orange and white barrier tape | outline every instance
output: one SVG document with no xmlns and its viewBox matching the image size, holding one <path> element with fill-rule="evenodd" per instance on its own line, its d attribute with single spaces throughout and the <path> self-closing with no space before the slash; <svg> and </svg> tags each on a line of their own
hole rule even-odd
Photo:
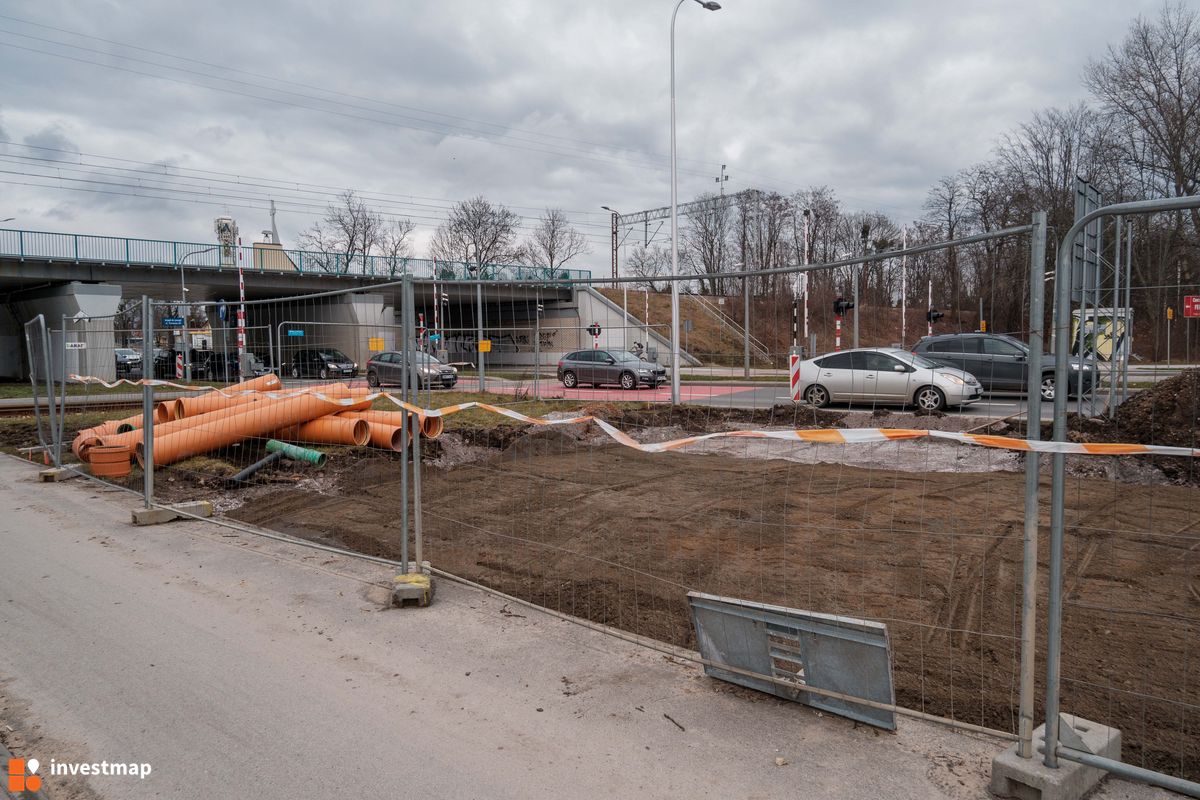
<svg viewBox="0 0 1200 800">
<path fill-rule="evenodd" d="M 1084 443 L 1031 440 L 992 435 L 917 429 L 861 428 L 842 429 L 744 430 L 707 433 L 664 442 L 641 443 L 602 419 L 589 415 L 553 419 L 535 418 L 505 407 L 473 401 L 435 409 L 426 409 L 404 401 L 387 392 L 374 392 L 351 398 L 327 396 L 321 392 L 304 388 L 288 391 L 267 391 L 241 390 L 229 394 L 216 387 L 182 385 L 155 379 L 132 381 L 122 379 L 110 384 L 100 379 L 71 375 L 72 380 L 88 383 L 100 383 L 111 389 L 119 384 L 165 386 L 184 390 L 215 391 L 227 397 L 250 391 L 272 399 L 286 399 L 307 394 L 338 405 L 350 405 L 382 397 L 423 420 L 428 417 L 444 417 L 476 407 L 523 423 L 545 426 L 593 422 L 613 440 L 625 446 L 647 453 L 667 452 L 708 440 L 727 438 L 742 438 L 843 445 L 924 439 L 938 439 L 991 448 L 1028 452 L 1080 455 L 1160 455 L 1200 457 L 1200 448 L 1130 443 Z"/>
</svg>

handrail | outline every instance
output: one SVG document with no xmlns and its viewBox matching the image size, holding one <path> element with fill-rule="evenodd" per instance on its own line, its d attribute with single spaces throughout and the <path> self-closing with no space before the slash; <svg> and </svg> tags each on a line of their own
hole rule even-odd
<svg viewBox="0 0 1200 800">
<path fill-rule="evenodd" d="M 420 278 L 443 280 L 465 280 L 480 277 L 497 281 L 522 280 L 572 281 L 590 279 L 589 270 L 548 269 L 524 265 L 486 264 L 475 274 L 467 262 L 287 249 L 256 244 L 214 248 L 214 244 L 0 228 L 0 256 L 76 263 L 96 262 L 129 266 L 140 265 L 207 270 L 236 269 L 240 261 L 243 271 L 296 273 L 304 275 L 373 277 L 393 279 L 408 275 Z"/>
<path fill-rule="evenodd" d="M 738 339 L 747 336 L 745 329 L 730 317 L 722 312 L 704 296 L 699 294 L 687 294 L 686 296 L 699 300 L 699 306 L 724 326 L 729 328 Z M 752 354 L 758 358 L 769 363 L 771 359 L 770 353 L 763 342 L 749 333 L 749 338 Z"/>
</svg>

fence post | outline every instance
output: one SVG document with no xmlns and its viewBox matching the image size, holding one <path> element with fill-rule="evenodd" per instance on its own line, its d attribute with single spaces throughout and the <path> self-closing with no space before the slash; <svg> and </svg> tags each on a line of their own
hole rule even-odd
<svg viewBox="0 0 1200 800">
<path fill-rule="evenodd" d="M 402 287 L 404 317 L 403 322 L 404 350 L 406 357 L 404 380 L 406 386 L 411 386 L 411 392 L 406 392 L 414 404 L 420 401 L 420 381 L 415 350 L 415 306 L 413 282 L 411 276 L 405 275 Z M 421 428 L 419 419 L 415 415 L 412 420 L 412 444 L 413 534 L 414 557 L 417 574 L 422 573 L 423 553 L 421 486 Z"/>
<path fill-rule="evenodd" d="M 142 327 L 143 337 L 142 359 L 143 391 L 143 465 L 144 477 L 143 488 L 145 509 L 151 508 L 153 497 L 153 441 L 154 407 L 153 387 L 146 375 L 148 369 L 153 377 L 154 358 L 153 353 L 153 310 L 149 296 L 142 295 L 143 313 Z"/>
<path fill-rule="evenodd" d="M 1025 505 L 1022 571 L 1021 640 L 1018 755 L 1022 758 L 1033 758 L 1033 746 L 1036 636 L 1036 618 L 1040 453 L 1027 451 L 1025 462 Z M 1041 374 L 1044 316 L 1044 265 L 1046 252 L 1047 212 L 1039 211 L 1033 214 L 1030 244 L 1030 283 L 1029 348 L 1027 382 L 1026 439 L 1040 440 L 1041 428 Z"/>
</svg>

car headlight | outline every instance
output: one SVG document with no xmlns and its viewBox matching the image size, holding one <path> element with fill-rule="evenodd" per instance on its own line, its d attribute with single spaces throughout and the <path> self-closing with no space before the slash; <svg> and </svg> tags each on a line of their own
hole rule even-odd
<svg viewBox="0 0 1200 800">
<path fill-rule="evenodd" d="M 948 374 L 942 374 L 942 378 L 953 384 L 961 386 L 965 384 L 965 381 L 961 378 L 957 376 Z"/>
<path fill-rule="evenodd" d="M 637 369 L 638 373 L 642 375 L 647 375 L 649 374 L 649 370 L 647 369 Z"/>
<path fill-rule="evenodd" d="M 1082 368 L 1080 364 L 1074 361 L 1070 361 L 1069 364 L 1070 369 L 1079 371 Z"/>
</svg>

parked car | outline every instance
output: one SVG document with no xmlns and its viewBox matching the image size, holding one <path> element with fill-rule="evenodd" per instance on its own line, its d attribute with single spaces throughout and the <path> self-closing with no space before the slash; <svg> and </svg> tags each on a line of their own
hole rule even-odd
<svg viewBox="0 0 1200 800">
<path fill-rule="evenodd" d="M 175 379 L 175 374 L 176 352 L 173 348 L 154 348 L 153 375 L 155 379 L 171 380 Z"/>
<path fill-rule="evenodd" d="M 453 388 L 458 380 L 458 373 L 455 367 L 445 364 L 435 357 L 424 352 L 414 353 L 414 363 L 411 368 L 422 388 Z M 367 363 L 365 368 L 368 384 L 374 388 L 386 384 L 401 384 L 403 380 L 402 353 L 394 351 L 384 351 L 373 356 Z"/>
<path fill-rule="evenodd" d="M 949 333 L 923 337 L 912 347 L 912 352 L 935 362 L 965 370 L 976 376 L 985 390 L 1025 391 L 1027 387 L 1029 348 L 1024 342 L 1008 335 L 977 333 Z M 1040 393 L 1043 399 L 1050 401 L 1054 399 L 1055 358 L 1050 354 L 1042 354 Z M 1078 393 L 1081 382 L 1085 390 L 1091 387 L 1092 377 L 1088 372 L 1079 372 L 1077 361 L 1069 361 L 1070 377 L 1068 384 L 1072 393 Z"/>
<path fill-rule="evenodd" d="M 864 348 L 826 354 L 800 363 L 801 397 L 812 406 L 823 407 L 834 401 L 863 402 L 904 405 L 912 404 L 925 411 L 937 411 L 949 406 L 964 406 L 981 398 L 981 386 L 975 377 L 965 371 L 938 364 L 910 352 L 892 348 Z"/>
<path fill-rule="evenodd" d="M 240 358 L 236 351 L 229 352 L 208 350 L 194 350 L 192 356 L 193 378 L 227 382 L 235 382 L 241 380 Z M 267 374 L 269 370 L 258 356 L 250 352 L 246 353 L 250 366 L 246 378 L 258 377 Z"/>
<path fill-rule="evenodd" d="M 598 387 L 605 384 L 614 384 L 628 390 L 637 390 L 642 384 L 655 388 L 667 381 L 666 370 L 658 365 L 641 359 L 632 353 L 621 350 L 593 350 L 576 351 L 568 354 L 558 362 L 557 377 L 567 389 L 586 384 Z"/>
<path fill-rule="evenodd" d="M 318 349 L 300 349 L 293 354 L 291 364 L 291 374 L 292 378 L 317 377 L 321 379 L 336 378 L 352 378 L 358 376 L 358 364 L 339 350 L 331 348 L 322 348 Z"/>
<path fill-rule="evenodd" d="M 142 370 L 142 356 L 140 352 L 131 348 L 116 348 L 114 352 L 116 372 L 119 377 L 131 377 L 136 376 L 140 377 Z"/>
</svg>

